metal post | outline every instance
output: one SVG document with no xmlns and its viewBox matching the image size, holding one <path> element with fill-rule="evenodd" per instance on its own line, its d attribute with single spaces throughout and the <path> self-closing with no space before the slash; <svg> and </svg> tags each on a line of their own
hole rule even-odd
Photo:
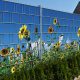
<svg viewBox="0 0 80 80">
<path fill-rule="evenodd" d="M 42 6 L 40 4 L 40 58 L 41 60 L 42 52 Z"/>
</svg>

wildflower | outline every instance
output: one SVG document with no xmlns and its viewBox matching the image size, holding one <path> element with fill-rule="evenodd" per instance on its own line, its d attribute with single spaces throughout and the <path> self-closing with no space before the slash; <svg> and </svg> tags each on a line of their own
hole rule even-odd
<svg viewBox="0 0 80 80">
<path fill-rule="evenodd" d="M 51 25 L 48 29 L 48 33 L 51 33 L 49 34 L 53 33 L 54 30 L 52 26 Z"/>
<path fill-rule="evenodd" d="M 57 21 L 56 17 L 53 21 L 53 24 L 56 25 L 58 21 Z"/>
<path fill-rule="evenodd" d="M 58 49 L 61 45 L 62 44 L 58 41 L 56 44 L 56 46 Z"/>
<path fill-rule="evenodd" d="M 71 47 L 70 44 L 65 44 L 65 49 L 69 49 Z"/>
<path fill-rule="evenodd" d="M 28 38 L 30 35 L 30 31 L 28 30 L 27 29 L 24 33 L 23 37 L 26 38 Z"/>
<path fill-rule="evenodd" d="M 6 57 L 9 53 L 8 49 L 5 48 L 1 50 L 1 56 L 5 57 L 5 55 Z"/>
<path fill-rule="evenodd" d="M 11 73 L 15 73 L 16 69 L 17 68 L 13 67 L 11 69 Z"/>
<path fill-rule="evenodd" d="M 14 53 L 14 48 L 12 46 L 10 49 L 10 53 Z"/>
<path fill-rule="evenodd" d="M 80 37 L 80 26 L 77 33 L 77 36 Z"/>
<path fill-rule="evenodd" d="M 20 53 L 20 45 L 17 45 L 17 49 L 16 54 L 19 55 Z"/>
<path fill-rule="evenodd" d="M 18 35 L 20 40 L 22 40 L 24 38 L 24 34 L 27 28 L 27 26 L 26 25 L 22 25 L 22 27 L 21 27 L 19 32 Z"/>
</svg>

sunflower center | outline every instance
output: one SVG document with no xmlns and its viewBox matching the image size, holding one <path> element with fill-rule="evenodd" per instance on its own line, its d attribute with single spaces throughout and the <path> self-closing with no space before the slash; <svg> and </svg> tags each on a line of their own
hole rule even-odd
<svg viewBox="0 0 80 80">
<path fill-rule="evenodd" d="M 52 32 L 52 29 L 50 29 L 50 32 Z"/>
<path fill-rule="evenodd" d="M 22 29 L 21 32 L 22 35 L 24 33 L 24 29 Z"/>
<path fill-rule="evenodd" d="M 4 55 L 8 53 L 9 52 L 5 49 L 3 49 L 2 52 Z"/>
<path fill-rule="evenodd" d="M 18 49 L 17 47 L 18 53 L 20 51 L 19 47 Z"/>
</svg>

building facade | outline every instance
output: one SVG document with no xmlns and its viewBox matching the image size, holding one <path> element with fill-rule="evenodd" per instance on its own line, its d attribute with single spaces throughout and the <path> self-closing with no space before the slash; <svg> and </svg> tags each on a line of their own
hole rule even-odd
<svg viewBox="0 0 80 80">
<path fill-rule="evenodd" d="M 34 35 L 35 27 L 39 28 L 38 29 L 38 36 L 40 36 L 41 35 L 40 28 L 40 18 L 42 18 L 42 39 L 45 42 L 50 42 L 52 39 L 52 42 L 54 42 L 58 41 L 58 37 L 62 34 L 64 34 L 64 38 L 63 42 L 66 42 L 67 39 L 70 39 L 71 41 L 76 40 L 78 40 L 77 34 L 76 33 L 80 25 L 80 15 L 76 14 L 73 14 L 59 11 L 43 8 L 42 9 L 42 15 L 41 17 L 40 10 L 40 6 L 33 6 L 27 5 L 11 2 L 0 0 L 0 48 L 11 46 L 16 46 L 16 44 L 19 44 L 25 42 L 25 40 L 20 41 L 17 34 L 19 30 L 19 29 L 23 24 L 27 25 L 28 30 L 30 30 L 30 33 L 31 41 L 35 41 L 37 40 L 35 34 Z M 48 29 L 51 25 L 53 27 L 54 32 L 51 34 L 48 33 Z M 58 20 L 56 21 L 59 23 L 55 25 L 54 23 L 54 19 Z"/>
</svg>

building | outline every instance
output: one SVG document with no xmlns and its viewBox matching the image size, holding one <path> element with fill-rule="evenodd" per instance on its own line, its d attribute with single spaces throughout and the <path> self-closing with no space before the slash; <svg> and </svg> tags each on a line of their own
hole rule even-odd
<svg viewBox="0 0 80 80">
<path fill-rule="evenodd" d="M 30 31 L 31 42 L 32 41 L 36 41 L 36 38 L 34 32 L 35 27 L 39 28 L 38 29 L 39 34 L 37 35 L 40 35 L 40 17 L 42 18 L 42 37 L 43 41 L 47 42 L 51 41 L 52 38 L 54 43 L 55 42 L 58 41 L 58 37 L 62 34 L 64 34 L 64 38 L 63 42 L 66 42 L 67 39 L 70 39 L 71 41 L 76 40 L 78 40 L 77 34 L 76 33 L 78 29 L 80 26 L 80 15 L 72 13 L 68 13 L 54 10 L 43 8 L 42 9 L 42 14 L 40 15 L 40 6 L 32 6 L 23 4 L 19 4 L 17 3 L 11 2 L 0 0 L 0 48 L 11 46 L 16 46 L 16 44 L 19 44 L 26 41 L 24 40 L 20 41 L 18 38 L 17 32 L 18 34 L 19 29 L 23 24 L 27 25 L 27 26 Z M 52 26 L 54 30 L 55 33 L 56 31 L 56 34 L 50 34 L 48 33 L 48 29 L 51 25 Z M 58 23 L 58 24 L 55 25 L 54 23 L 54 19 L 57 19 Z"/>
<path fill-rule="evenodd" d="M 80 14 L 80 0 L 79 2 L 75 9 L 73 13 L 75 13 Z"/>
</svg>

